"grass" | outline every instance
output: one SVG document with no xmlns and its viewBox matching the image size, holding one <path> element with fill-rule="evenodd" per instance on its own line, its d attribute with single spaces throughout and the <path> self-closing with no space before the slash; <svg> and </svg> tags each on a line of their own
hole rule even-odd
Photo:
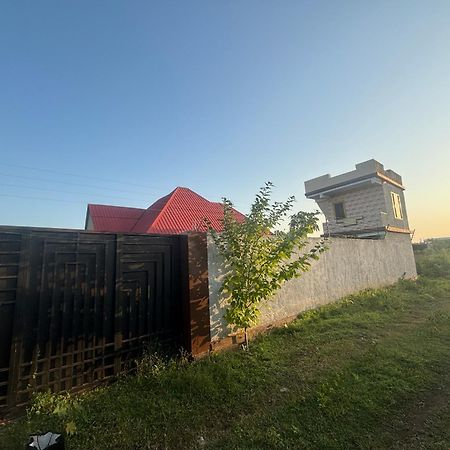
<svg viewBox="0 0 450 450">
<path fill-rule="evenodd" d="M 112 384 L 78 396 L 41 394 L 36 397 L 26 417 L 0 430 L 0 449 L 21 449 L 29 433 L 49 430 L 66 431 L 67 449 L 184 449 L 197 448 L 220 449 L 268 449 L 272 448 L 337 449 L 450 448 L 450 266 L 447 249 L 439 257 L 429 249 L 418 254 L 418 266 L 424 275 L 417 281 L 402 281 L 386 289 L 368 291 L 348 297 L 337 303 L 304 314 L 291 324 L 255 340 L 248 352 L 230 352 L 214 355 L 194 363 L 183 360 L 167 362 L 152 353 L 143 358 L 137 375 L 125 377 Z"/>
</svg>

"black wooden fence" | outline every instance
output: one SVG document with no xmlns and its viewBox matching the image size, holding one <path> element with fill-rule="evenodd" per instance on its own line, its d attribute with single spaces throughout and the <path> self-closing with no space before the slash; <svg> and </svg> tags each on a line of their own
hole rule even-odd
<svg viewBox="0 0 450 450">
<path fill-rule="evenodd" d="M 53 391 L 80 389 L 117 374 L 123 370 L 130 360 L 139 354 L 146 343 L 154 341 L 180 344 L 183 332 L 180 246 L 181 236 L 131 235 L 14 227 L 0 227 L 0 417 L 8 408 L 25 404 L 34 389 L 49 388 Z"/>
</svg>

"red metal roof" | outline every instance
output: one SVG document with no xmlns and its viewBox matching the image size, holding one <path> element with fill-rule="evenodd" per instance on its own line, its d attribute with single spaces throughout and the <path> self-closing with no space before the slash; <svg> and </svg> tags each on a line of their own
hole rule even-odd
<svg viewBox="0 0 450 450">
<path fill-rule="evenodd" d="M 97 231 L 120 232 L 129 232 L 141 215 L 146 211 L 144 209 L 123 207 L 105 205 L 89 204 L 88 207 L 85 228 Z"/>
<path fill-rule="evenodd" d="M 143 213 L 139 219 L 135 224 L 132 229 L 132 231 L 140 233 L 147 233 L 150 226 L 156 220 L 158 216 L 162 211 L 169 200 L 171 196 L 175 191 L 173 191 L 165 196 L 159 199 L 154 203 L 146 210 L 145 209 Z"/>
<path fill-rule="evenodd" d="M 88 205 L 87 228 L 90 215 L 92 219 L 92 223 L 95 231 L 127 232 L 165 234 L 178 234 L 187 231 L 206 231 L 208 221 L 216 231 L 222 231 L 223 205 L 217 202 L 211 202 L 187 188 L 177 187 L 174 191 L 156 201 L 146 210 L 134 208 L 128 208 L 99 205 Z M 241 222 L 246 217 L 234 209 L 236 219 Z"/>
</svg>

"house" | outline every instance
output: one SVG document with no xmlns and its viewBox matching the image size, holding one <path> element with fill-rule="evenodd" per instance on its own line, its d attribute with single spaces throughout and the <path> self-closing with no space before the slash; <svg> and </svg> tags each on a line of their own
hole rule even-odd
<svg viewBox="0 0 450 450">
<path fill-rule="evenodd" d="M 387 232 L 410 234 L 404 194 L 404 188 L 401 176 L 392 170 L 385 170 L 383 165 L 376 160 L 372 159 L 355 165 L 355 170 L 332 177 L 328 174 L 309 180 L 305 182 L 305 196 L 316 201 L 326 218 L 326 222 L 323 225 L 325 235 L 346 235 L 364 238 L 383 238 Z"/>
<path fill-rule="evenodd" d="M 218 202 L 212 202 L 189 189 L 184 187 L 177 187 L 172 192 L 153 203 L 149 208 L 145 209 L 93 204 L 88 204 L 86 216 L 85 229 L 91 231 L 114 232 L 146 233 L 157 234 L 178 234 L 188 231 L 204 231 L 208 228 L 205 222 L 209 222 L 213 229 L 217 231 L 222 231 L 223 204 Z M 233 210 L 236 220 L 243 221 L 245 216 L 236 210 Z"/>
</svg>

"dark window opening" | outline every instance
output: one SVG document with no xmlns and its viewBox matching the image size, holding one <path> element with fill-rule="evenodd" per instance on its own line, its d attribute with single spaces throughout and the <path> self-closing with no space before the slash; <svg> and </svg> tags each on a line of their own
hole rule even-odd
<svg viewBox="0 0 450 450">
<path fill-rule="evenodd" d="M 343 203 L 336 203 L 335 205 L 334 203 L 335 212 L 335 216 L 336 220 L 343 219 L 345 218 L 345 213 Z"/>
</svg>

